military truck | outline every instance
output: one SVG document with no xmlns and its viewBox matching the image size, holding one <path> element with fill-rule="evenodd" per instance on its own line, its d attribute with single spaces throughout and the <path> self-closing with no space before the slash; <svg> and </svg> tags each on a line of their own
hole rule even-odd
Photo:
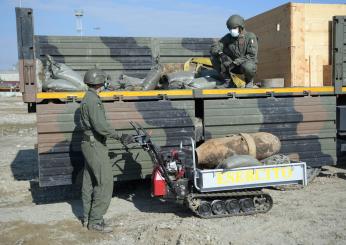
<svg viewBox="0 0 346 245">
<path fill-rule="evenodd" d="M 110 123 L 121 132 L 131 133 L 130 120 L 141 124 L 163 149 L 189 144 L 191 138 L 200 143 L 208 139 L 235 133 L 252 133 L 262 131 L 269 132 L 279 137 L 282 143 L 281 153 L 286 154 L 293 160 L 305 161 L 307 165 L 316 167 L 335 164 L 341 159 L 344 148 L 342 141 L 346 130 L 345 119 L 346 66 L 345 17 L 335 17 L 333 22 L 334 38 L 333 48 L 334 56 L 334 86 L 243 89 L 162 90 L 144 91 L 105 91 L 100 94 L 105 106 Z M 37 120 L 37 143 L 39 174 L 39 183 L 42 187 L 74 184 L 84 163 L 80 149 L 81 133 L 79 122 L 79 103 L 83 96 L 84 92 L 41 92 L 38 85 L 39 75 L 37 60 L 45 61 L 45 55 L 49 54 L 57 61 L 66 64 L 83 75 L 89 69 L 97 65 L 113 77 L 124 74 L 143 78 L 158 57 L 166 72 L 182 69 L 184 62 L 192 57 L 209 57 L 210 45 L 218 39 L 212 38 L 92 37 L 66 36 L 53 36 L 35 35 L 33 26 L 33 10 L 28 8 L 16 8 L 17 24 L 18 52 L 20 67 L 20 89 L 29 112 L 36 112 Z M 138 148 L 126 149 L 118 142 L 110 140 L 108 144 L 113 165 L 114 180 L 119 181 L 146 178 L 152 173 L 152 163 L 149 155 Z"/>
</svg>

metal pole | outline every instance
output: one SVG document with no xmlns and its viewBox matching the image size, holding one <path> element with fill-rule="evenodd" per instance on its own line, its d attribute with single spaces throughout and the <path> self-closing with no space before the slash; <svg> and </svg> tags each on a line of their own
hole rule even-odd
<svg viewBox="0 0 346 245">
<path fill-rule="evenodd" d="M 82 9 L 78 10 L 75 10 L 76 24 L 76 30 L 80 35 L 82 38 L 83 34 L 82 18 L 84 14 L 84 13 Z"/>
</svg>

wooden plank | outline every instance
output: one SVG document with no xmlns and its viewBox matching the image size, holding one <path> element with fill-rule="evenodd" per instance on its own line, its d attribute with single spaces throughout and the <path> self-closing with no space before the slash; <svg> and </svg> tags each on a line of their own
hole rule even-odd
<svg viewBox="0 0 346 245">
<path fill-rule="evenodd" d="M 38 35 L 38 41 L 41 43 L 78 43 L 93 43 L 91 42 L 100 43 L 100 42 L 107 43 L 128 43 L 135 42 L 139 44 L 146 45 L 150 44 L 152 38 L 148 37 L 107 37 L 85 36 L 81 37 L 77 36 L 50 36 Z"/>
<path fill-rule="evenodd" d="M 122 64 L 124 63 L 128 64 L 132 63 L 136 64 L 141 63 L 152 63 L 152 58 L 149 56 L 138 56 L 136 57 L 130 56 L 81 56 L 53 56 L 54 60 L 58 62 L 69 63 L 79 63 L 83 64 L 92 63 L 118 63 Z M 43 60 L 45 60 L 44 56 L 39 57 Z"/>
<path fill-rule="evenodd" d="M 305 25 L 304 39 L 305 45 L 304 44 L 305 52 L 304 57 L 300 57 L 303 65 L 305 59 L 304 77 L 303 81 L 300 74 L 295 79 L 294 84 L 308 86 L 323 86 L 324 80 L 324 74 L 323 67 L 331 64 L 331 23 L 333 15 L 346 15 L 346 10 L 345 5 L 337 4 L 293 4 L 298 9 L 304 9 L 304 24 L 298 18 L 297 20 L 293 19 L 296 25 Z M 303 69 L 298 67 L 294 71 L 299 74 Z M 297 80 L 300 79 L 300 82 Z"/>
<path fill-rule="evenodd" d="M 39 53 L 47 54 L 65 56 L 110 56 L 114 55 L 125 56 L 151 56 L 151 50 L 144 48 L 122 49 L 115 49 L 111 48 L 111 49 L 106 48 L 102 49 L 80 49 L 66 48 L 62 49 L 48 48 L 41 48 Z"/>
<path fill-rule="evenodd" d="M 290 25 L 291 31 L 291 77 L 290 86 L 306 86 L 304 77 L 307 68 L 306 64 L 305 55 L 305 5 L 298 5 L 292 4 L 291 7 L 291 27 Z"/>
<path fill-rule="evenodd" d="M 258 58 L 259 62 L 256 76 L 256 80 L 259 81 L 270 78 L 283 77 L 286 83 L 291 79 L 289 71 L 290 63 L 289 49 L 290 45 L 290 4 L 286 4 L 284 5 L 251 18 L 246 21 L 246 29 L 253 32 L 258 36 L 259 50 Z"/>
<path fill-rule="evenodd" d="M 73 181 L 71 174 L 77 167 L 82 167 L 81 143 L 82 135 L 79 123 L 79 103 L 68 103 L 66 104 L 39 104 L 37 107 L 38 151 L 40 160 L 40 182 L 43 185 L 56 185 Z M 184 145 L 191 145 L 190 139 L 195 137 L 194 125 L 195 109 L 195 104 L 193 100 L 182 101 L 184 100 L 174 101 L 156 101 L 120 102 L 114 102 L 104 103 L 109 123 L 120 132 L 133 134 L 134 132 L 128 121 L 131 120 L 138 122 L 147 129 L 155 143 L 160 146 L 165 150 L 165 147 L 179 147 L 180 143 Z M 109 151 L 115 153 L 116 157 L 110 160 L 115 164 L 113 170 L 115 175 L 123 180 L 130 178 L 130 174 L 136 179 L 141 178 L 137 174 L 145 172 L 144 176 L 151 172 L 152 161 L 146 152 L 138 148 L 128 150 L 133 153 L 131 157 L 124 149 L 122 145 L 116 140 L 107 140 Z M 121 169 L 126 169 L 124 174 Z"/>
<path fill-rule="evenodd" d="M 333 85 L 332 76 L 332 69 L 333 69 L 332 65 L 323 65 L 323 86 L 331 86 Z"/>
<path fill-rule="evenodd" d="M 101 42 L 97 43 L 89 42 L 81 43 L 75 42 L 77 43 L 72 42 L 74 43 L 41 43 L 40 45 L 41 49 L 57 49 L 61 50 L 66 49 L 96 49 L 94 50 L 101 49 L 107 49 L 105 48 L 112 49 L 151 49 L 150 47 L 150 43 L 146 45 L 134 43 L 105 43 Z"/>
<path fill-rule="evenodd" d="M 221 137 L 231 134 L 236 134 L 240 132 L 248 133 L 261 132 L 268 132 L 274 134 L 281 140 L 282 146 L 281 153 L 287 154 L 294 159 L 305 159 L 308 165 L 318 166 L 335 163 L 336 151 L 335 137 L 336 127 L 335 123 L 336 117 L 335 105 L 336 101 L 334 96 L 326 96 L 324 97 L 279 98 L 271 99 L 264 98 L 252 99 L 222 100 L 205 100 L 204 113 L 204 127 L 206 139 Z"/>
<path fill-rule="evenodd" d="M 96 63 L 82 64 L 70 63 L 66 63 L 66 65 L 67 65 L 74 70 L 87 70 L 95 68 L 95 66 L 96 64 L 98 68 L 104 70 L 118 70 L 123 71 L 124 69 L 129 70 L 136 70 L 134 71 L 141 70 L 150 70 L 151 66 L 152 68 L 152 63 L 144 64 L 134 64 L 130 63 L 126 64 L 114 64 Z"/>
<path fill-rule="evenodd" d="M 265 78 L 284 77 L 285 81 L 285 86 L 323 86 L 325 78 L 324 73 L 329 73 L 323 68 L 331 64 L 331 23 L 333 15 L 346 15 L 346 4 L 314 4 L 288 3 L 247 20 L 246 25 L 247 29 L 256 33 L 259 38 L 259 57 L 258 70 L 256 79 L 260 80 Z M 275 52 L 270 50 L 271 47 L 275 49 L 283 48 L 281 52 Z M 277 30 L 279 25 L 280 31 Z"/>
</svg>

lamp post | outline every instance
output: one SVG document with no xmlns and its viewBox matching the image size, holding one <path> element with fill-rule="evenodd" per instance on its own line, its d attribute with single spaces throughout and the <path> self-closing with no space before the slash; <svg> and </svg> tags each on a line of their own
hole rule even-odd
<svg viewBox="0 0 346 245">
<path fill-rule="evenodd" d="M 77 33 L 79 33 L 82 38 L 83 34 L 82 18 L 84 14 L 84 11 L 81 9 L 77 10 L 75 10 L 76 24 L 76 29 Z"/>
</svg>

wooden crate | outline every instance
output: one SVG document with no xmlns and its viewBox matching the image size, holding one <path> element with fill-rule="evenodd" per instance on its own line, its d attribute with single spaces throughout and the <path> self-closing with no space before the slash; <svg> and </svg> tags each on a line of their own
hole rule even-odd
<svg viewBox="0 0 346 245">
<path fill-rule="evenodd" d="M 346 15 L 346 4 L 311 4 L 289 3 L 276 8 L 251 18 L 246 21 L 246 29 L 256 34 L 259 39 L 259 57 L 258 70 L 256 79 L 259 81 L 263 79 L 282 77 L 285 79 L 285 87 L 305 86 L 303 87 L 330 85 L 332 79 L 330 66 L 332 62 L 331 48 L 332 42 L 332 20 L 333 16 L 342 15 Z"/>
</svg>

